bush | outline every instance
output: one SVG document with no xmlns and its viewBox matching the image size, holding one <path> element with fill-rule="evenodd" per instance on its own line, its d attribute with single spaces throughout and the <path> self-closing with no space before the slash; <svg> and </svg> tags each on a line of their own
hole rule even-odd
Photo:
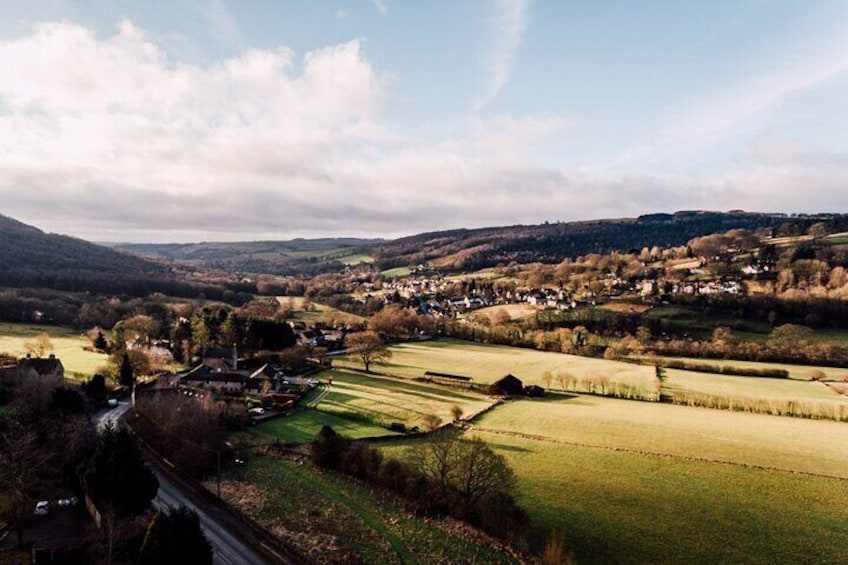
<svg viewBox="0 0 848 565">
<path fill-rule="evenodd" d="M 340 468 L 344 456 L 349 446 L 350 441 L 336 433 L 330 426 L 324 425 L 320 431 L 315 441 L 313 441 L 310 447 L 310 451 L 312 460 L 317 466 L 329 469 L 336 470 Z"/>
<path fill-rule="evenodd" d="M 341 469 L 345 473 L 360 479 L 373 481 L 378 479 L 379 473 L 383 458 L 382 454 L 379 450 L 371 448 L 363 443 L 353 442 L 348 447 L 342 454 Z"/>
<path fill-rule="evenodd" d="M 515 545 L 522 546 L 525 541 L 525 533 L 529 523 L 529 518 L 526 512 L 516 502 L 513 496 L 503 491 L 494 491 L 483 496 L 475 506 L 471 522 L 490 535 L 507 541 Z"/>
</svg>

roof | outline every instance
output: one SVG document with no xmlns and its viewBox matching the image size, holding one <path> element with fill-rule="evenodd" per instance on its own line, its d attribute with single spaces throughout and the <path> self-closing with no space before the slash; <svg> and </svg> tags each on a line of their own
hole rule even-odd
<svg viewBox="0 0 848 565">
<path fill-rule="evenodd" d="M 243 383 L 247 382 L 249 377 L 239 373 L 225 372 L 213 372 L 209 373 L 189 374 L 184 377 L 182 381 L 191 381 L 198 382 L 202 381 L 217 382 L 236 382 Z"/>
<path fill-rule="evenodd" d="M 508 374 L 491 385 L 496 386 L 506 384 L 517 384 L 521 385 L 522 383 L 518 378 L 511 374 Z"/>
<path fill-rule="evenodd" d="M 233 348 L 208 348 L 203 351 L 202 356 L 205 359 L 219 358 L 220 359 L 232 359 L 234 351 Z"/>
<path fill-rule="evenodd" d="M 59 359 L 52 356 L 48 358 L 25 358 L 20 360 L 18 364 L 21 369 L 31 369 L 40 375 L 50 375 L 65 371 L 64 367 Z"/>
</svg>

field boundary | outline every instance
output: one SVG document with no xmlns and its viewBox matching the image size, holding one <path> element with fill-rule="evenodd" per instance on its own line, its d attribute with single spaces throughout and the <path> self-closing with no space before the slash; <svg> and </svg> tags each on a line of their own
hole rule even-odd
<svg viewBox="0 0 848 565">
<path fill-rule="evenodd" d="M 659 452 L 623 447 L 607 446 L 559 439 L 551 437 L 504 430 L 498 430 L 477 425 L 471 425 L 467 431 L 476 431 L 542 442 L 592 449 L 633 454 L 654 457 L 696 462 L 719 464 L 763 471 L 780 472 L 794 475 L 824 478 L 848 482 L 848 477 L 843 477 L 832 475 L 767 466 L 701 457 L 678 455 L 670 453 Z"/>
</svg>

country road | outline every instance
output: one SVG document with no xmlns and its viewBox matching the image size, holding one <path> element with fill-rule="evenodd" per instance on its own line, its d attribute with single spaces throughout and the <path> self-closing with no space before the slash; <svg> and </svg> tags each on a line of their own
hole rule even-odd
<svg viewBox="0 0 848 565">
<path fill-rule="evenodd" d="M 147 461 L 159 481 L 159 490 L 153 502 L 154 507 L 160 509 L 184 505 L 197 513 L 204 534 L 212 546 L 214 551 L 213 560 L 214 565 L 264 565 L 270 562 L 237 537 L 211 515 L 195 504 L 174 484 L 156 464 L 149 460 Z"/>
<path fill-rule="evenodd" d="M 163 469 L 159 464 L 148 457 L 147 462 L 159 481 L 159 489 L 152 504 L 156 509 L 171 508 L 184 505 L 197 513 L 203 532 L 213 549 L 213 564 L 218 565 L 263 565 L 275 562 L 285 563 L 292 562 L 283 558 L 273 561 L 269 561 L 225 525 L 226 521 L 225 511 L 205 505 L 195 504 L 187 490 L 181 489 L 171 477 L 173 472 Z M 102 430 L 108 425 L 116 425 L 120 419 L 131 407 L 130 402 L 121 402 L 118 406 L 102 410 L 92 415 L 92 419 L 98 431 Z M 269 546 L 265 548 L 269 551 L 274 552 Z"/>
</svg>

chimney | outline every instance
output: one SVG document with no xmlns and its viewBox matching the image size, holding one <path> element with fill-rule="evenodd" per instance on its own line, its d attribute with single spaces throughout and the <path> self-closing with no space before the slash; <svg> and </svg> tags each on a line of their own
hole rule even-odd
<svg viewBox="0 0 848 565">
<path fill-rule="evenodd" d="M 233 347 L 233 352 L 232 367 L 233 371 L 237 371 L 238 369 L 238 361 L 237 346 L 234 342 Z"/>
</svg>

